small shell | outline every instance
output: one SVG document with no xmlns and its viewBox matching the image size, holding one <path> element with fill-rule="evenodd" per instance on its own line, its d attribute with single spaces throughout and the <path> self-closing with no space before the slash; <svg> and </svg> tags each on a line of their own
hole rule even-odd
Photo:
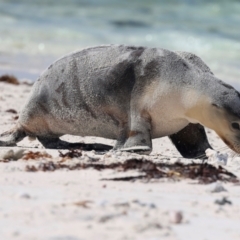
<svg viewBox="0 0 240 240">
<path fill-rule="evenodd" d="M 181 223 L 183 219 L 183 215 L 181 211 L 171 211 L 169 216 L 170 218 L 170 222 L 175 224 L 179 224 Z"/>
<path fill-rule="evenodd" d="M 206 190 L 207 192 L 216 193 L 224 191 L 227 191 L 223 186 L 221 182 L 217 182 L 210 184 L 207 188 Z"/>
<path fill-rule="evenodd" d="M 15 151 L 14 150 L 14 154 L 13 159 L 16 160 L 21 159 L 23 157 L 26 150 L 24 149 L 19 149 Z"/>
<path fill-rule="evenodd" d="M 4 150 L 0 152 L 0 159 L 8 160 L 9 159 L 13 159 L 14 155 L 14 151 L 11 149 L 9 150 Z"/>
</svg>

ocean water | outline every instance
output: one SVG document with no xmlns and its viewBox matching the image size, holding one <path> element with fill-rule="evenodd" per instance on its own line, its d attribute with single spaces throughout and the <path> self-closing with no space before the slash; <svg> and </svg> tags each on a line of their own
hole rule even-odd
<svg viewBox="0 0 240 240">
<path fill-rule="evenodd" d="M 103 44 L 127 44 L 166 48 L 172 50 L 188 51 L 197 54 L 208 64 L 216 76 L 240 89 L 240 0 L 217 0 L 213 1 L 201 0 L 75 0 L 0 0 L 0 74 L 13 74 L 20 78 L 27 78 L 34 81 L 41 72 L 53 61 L 68 53 L 85 47 Z"/>
</svg>

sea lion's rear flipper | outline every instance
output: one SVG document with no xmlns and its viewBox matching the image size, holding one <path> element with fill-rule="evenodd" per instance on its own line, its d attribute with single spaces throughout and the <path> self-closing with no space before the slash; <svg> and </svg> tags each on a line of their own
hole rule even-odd
<svg viewBox="0 0 240 240">
<path fill-rule="evenodd" d="M 45 148 L 54 149 L 79 149 L 87 151 L 95 150 L 96 151 L 107 151 L 113 148 L 113 146 L 109 145 L 95 143 L 91 144 L 79 143 L 73 143 L 67 142 L 62 140 L 57 137 L 43 137 L 38 136 L 37 138 L 42 144 Z"/>
<path fill-rule="evenodd" d="M 1 134 L 0 135 L 0 146 L 16 146 L 16 143 L 22 140 L 26 135 L 25 131 L 20 127 L 16 127 L 11 130 L 5 132 Z"/>
<path fill-rule="evenodd" d="M 204 127 L 199 124 L 193 124 L 191 123 L 188 125 L 183 129 L 176 133 L 169 136 L 169 137 L 177 149 L 181 154 L 183 157 L 188 158 L 197 158 L 204 159 L 206 158 L 205 151 L 208 148 L 212 148 L 209 143 L 205 132 Z"/>
</svg>

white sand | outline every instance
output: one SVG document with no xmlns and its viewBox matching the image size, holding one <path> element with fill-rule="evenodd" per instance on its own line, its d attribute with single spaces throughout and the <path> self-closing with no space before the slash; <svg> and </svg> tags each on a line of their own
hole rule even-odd
<svg viewBox="0 0 240 240">
<path fill-rule="evenodd" d="M 72 171 L 62 170 L 51 172 L 25 172 L 25 165 L 39 164 L 42 160 L 32 160 L 26 161 L 20 160 L 6 163 L 0 162 L 0 240 L 16 239 L 31 240 L 35 239 L 50 240 L 104 239 L 150 239 L 213 240 L 240 239 L 240 187 L 231 183 L 220 183 L 227 191 L 212 193 L 216 183 L 209 185 L 201 185 L 188 179 L 177 182 L 162 179 L 148 182 L 137 181 L 133 182 L 111 181 L 103 181 L 102 178 L 116 177 L 121 174 L 113 170 L 98 171 L 94 170 L 76 170 Z M 16 114 L 6 112 L 7 108 L 19 111 L 29 93 L 31 87 L 24 85 L 15 86 L 10 84 L 0 83 L 0 132 L 11 129 L 17 121 L 13 119 Z M 167 156 L 172 160 L 191 161 L 181 158 L 168 138 L 154 140 L 154 150 L 150 158 L 154 159 L 161 158 L 160 154 Z M 31 142 L 26 138 L 14 148 L 0 148 L 0 154 L 10 149 L 16 150 L 30 147 L 36 151 L 45 151 L 37 141 Z M 212 131 L 207 130 L 212 146 L 218 149 L 225 145 Z M 240 161 L 236 158 L 226 167 L 235 174 L 240 176 Z M 221 206 L 216 204 L 214 200 L 220 200 L 225 196 L 233 203 Z M 85 138 L 66 136 L 65 139 L 72 140 L 96 141 L 96 138 Z M 85 152 L 85 158 L 91 160 L 95 158 L 104 158 L 91 152 Z M 184 218 L 180 224 L 173 223 L 179 211 Z M 58 152 L 54 150 L 46 151 L 54 156 L 58 156 Z M 99 139 L 104 143 L 114 143 L 110 140 Z M 111 156 L 105 155 L 106 160 L 114 160 Z M 139 173 L 132 171 L 131 175 Z"/>
</svg>

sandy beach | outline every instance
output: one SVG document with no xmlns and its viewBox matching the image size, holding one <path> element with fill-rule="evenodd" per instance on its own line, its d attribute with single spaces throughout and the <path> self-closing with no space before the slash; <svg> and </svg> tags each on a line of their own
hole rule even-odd
<svg viewBox="0 0 240 240">
<path fill-rule="evenodd" d="M 31 141 L 26 138 L 15 147 L 0 147 L 0 233 L 1 239 L 48 240 L 109 239 L 180 239 L 211 240 L 240 239 L 240 190 L 238 181 L 216 181 L 212 183 L 203 183 L 197 179 L 191 179 L 173 171 L 161 170 L 166 177 L 146 177 L 146 172 L 132 168 L 123 171 L 121 167 L 123 163 L 129 160 L 171 164 L 182 163 L 186 164 L 201 163 L 201 161 L 182 158 L 167 138 L 154 140 L 154 149 L 150 156 L 116 152 L 99 153 L 94 151 L 88 152 L 76 151 L 69 155 L 69 151 L 47 150 L 37 141 Z M 31 86 L 24 84 L 16 85 L 0 82 L 0 133 L 10 129 L 16 124 L 19 112 L 31 90 Z M 240 176 L 240 158 L 229 155 L 227 164 L 223 167 L 236 176 Z M 87 137 L 63 136 L 68 141 L 98 142 L 110 144 L 115 144 L 112 140 Z M 215 149 L 219 149 L 225 145 L 212 131 L 207 130 L 209 141 Z M 119 168 L 105 168 L 87 167 L 92 165 L 107 166 L 113 163 L 121 164 Z"/>
<path fill-rule="evenodd" d="M 206 129 L 211 147 L 220 152 L 208 151 L 209 159 L 204 162 L 198 159 L 184 159 L 167 137 L 153 140 L 153 152 L 149 155 L 141 155 L 119 152 L 102 152 L 74 150 L 46 150 L 37 140 L 31 141 L 26 138 L 15 147 L 0 147 L 0 240 L 116 240 L 227 240 L 240 240 L 240 157 L 232 153 L 212 130 Z M 88 47 L 109 44 L 122 44 L 132 46 L 142 46 L 194 53 L 201 58 L 218 78 L 240 90 L 240 30 L 240 1 L 221 1 L 217 0 L 201 1 L 184 0 L 176 1 L 148 1 L 144 0 L 132 1 L 127 0 L 115 1 L 110 0 L 68 1 L 64 0 L 52 1 L 34 0 L 8 1 L 0 1 L 0 134 L 14 127 L 20 112 L 31 91 L 32 84 L 49 65 L 64 55 Z M 114 144 L 114 140 L 92 137 L 79 137 L 67 135 L 63 136 L 64 140 L 74 142 Z M 20 80 L 22 84 L 11 84 L 4 82 L 2 76 L 7 74 L 16 76 L 15 83 Z"/>
</svg>

